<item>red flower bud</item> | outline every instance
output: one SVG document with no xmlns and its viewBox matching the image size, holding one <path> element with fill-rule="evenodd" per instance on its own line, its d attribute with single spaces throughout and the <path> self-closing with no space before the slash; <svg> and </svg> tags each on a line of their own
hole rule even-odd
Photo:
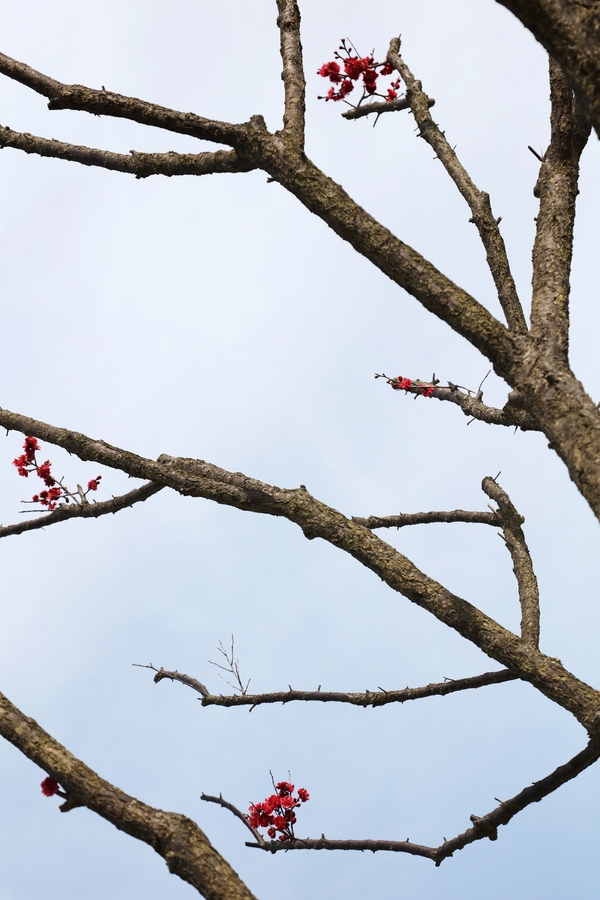
<svg viewBox="0 0 600 900">
<path fill-rule="evenodd" d="M 57 781 L 53 777 L 47 776 L 41 783 L 41 787 L 43 795 L 49 798 L 59 792 L 60 787 Z"/>
</svg>

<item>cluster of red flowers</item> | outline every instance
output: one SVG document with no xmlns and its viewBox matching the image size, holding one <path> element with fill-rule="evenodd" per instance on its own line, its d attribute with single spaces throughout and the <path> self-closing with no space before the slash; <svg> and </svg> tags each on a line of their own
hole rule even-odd
<svg viewBox="0 0 600 900">
<path fill-rule="evenodd" d="M 41 782 L 41 789 L 44 796 L 49 797 L 53 796 L 59 792 L 60 788 L 59 784 L 56 780 L 49 776 Z"/>
<path fill-rule="evenodd" d="M 44 483 L 46 488 L 38 493 L 34 494 L 31 501 L 23 501 L 37 503 L 51 511 L 55 510 L 60 499 L 69 504 L 70 500 L 78 502 L 76 497 L 53 476 L 51 470 L 52 463 L 48 460 L 38 464 L 35 453 L 41 449 L 36 438 L 32 436 L 26 436 L 23 446 L 23 452 L 21 456 L 13 460 L 13 464 L 17 469 L 19 476 L 28 477 L 30 473 L 36 473 Z M 101 477 L 100 475 L 88 482 L 88 490 L 83 494 L 84 498 L 89 491 L 97 491 Z"/>
<path fill-rule="evenodd" d="M 343 38 L 338 49 L 342 54 L 336 51 L 334 60 L 325 64 L 318 70 L 318 74 L 330 80 L 333 83 L 326 96 L 317 98 L 336 101 L 343 100 L 354 90 L 355 82 L 362 78 L 363 94 L 358 105 L 368 96 L 376 95 L 384 98 L 388 102 L 397 99 L 400 82 L 399 78 L 392 82 L 385 95 L 377 93 L 377 80 L 379 76 L 389 76 L 396 70 L 388 63 L 376 63 L 373 56 L 360 57 L 349 41 Z M 339 85 L 336 91 L 335 85 Z M 341 65 L 336 60 L 340 60 Z"/>
<path fill-rule="evenodd" d="M 286 781 L 275 784 L 276 793 L 268 797 L 261 803 L 250 804 L 248 821 L 252 828 L 267 828 L 269 837 L 274 840 L 278 832 L 280 841 L 294 840 L 293 826 L 296 822 L 296 815 L 294 810 L 309 800 L 309 793 L 303 788 L 299 788 L 297 792 L 297 798 L 293 798 L 294 786 Z"/>
<path fill-rule="evenodd" d="M 431 397 L 434 393 L 434 389 L 435 385 L 430 383 L 423 383 L 419 380 L 413 381 L 400 375 L 395 378 L 390 378 L 384 375 L 376 374 L 375 378 L 383 377 L 394 390 L 400 390 L 411 391 L 416 396 Z M 415 394 L 415 389 L 419 389 L 419 394 Z"/>
</svg>

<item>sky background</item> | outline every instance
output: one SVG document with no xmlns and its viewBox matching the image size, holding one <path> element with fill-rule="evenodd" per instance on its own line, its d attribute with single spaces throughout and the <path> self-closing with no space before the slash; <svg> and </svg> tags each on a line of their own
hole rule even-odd
<svg viewBox="0 0 600 900">
<path fill-rule="evenodd" d="M 436 869 L 431 862 L 397 854 L 293 853 L 271 856 L 245 848 L 246 831 L 231 815 L 198 799 L 201 792 L 222 795 L 242 808 L 270 792 L 269 771 L 311 791 L 296 828 L 300 836 L 406 839 L 437 845 L 507 798 L 567 760 L 587 743 L 578 723 L 525 684 L 511 684 L 379 710 L 301 704 L 253 710 L 202 708 L 192 692 L 131 665 L 151 662 L 195 675 L 215 692 L 226 688 L 209 662 L 234 633 L 241 667 L 253 690 L 395 688 L 472 675 L 497 665 L 324 541 L 307 542 L 292 524 L 164 492 L 117 516 L 62 524 L 1 542 L 0 690 L 99 774 L 145 802 L 192 816 L 260 900 L 322 898 L 430 900 L 597 897 L 599 767 L 594 768 L 501 828 L 498 841 L 473 844 Z M 522 514 L 542 593 L 542 648 L 588 682 L 599 684 L 597 523 L 542 437 L 471 423 L 453 406 L 394 394 L 373 372 L 477 386 L 490 367 L 481 355 L 420 307 L 263 173 L 143 180 L 7 150 L 0 154 L 0 288 L 2 319 L 0 406 L 154 457 L 162 453 L 197 457 L 286 488 L 306 484 L 313 495 L 352 516 L 453 508 L 486 509 L 481 479 L 496 474 Z M 524 304 L 529 302 L 537 163 L 527 144 L 542 152 L 548 140 L 547 64 L 543 50 L 509 13 L 491 0 L 382 0 L 376 7 L 354 0 L 307 0 L 301 5 L 307 79 L 307 154 L 369 211 L 498 315 L 493 285 L 466 205 L 405 113 L 347 123 L 337 105 L 316 100 L 327 84 L 315 74 L 345 36 L 382 59 L 391 36 L 402 33 L 405 60 L 436 102 L 434 115 L 479 187 L 491 193 Z M 60 80 L 108 89 L 236 123 L 262 112 L 270 129 L 280 128 L 282 101 L 275 2 L 138 1 L 30 0 L 4 9 L 2 51 Z M 41 771 L 6 743 L 0 744 L 0 894 L 3 900 L 174 900 L 198 895 L 151 850 L 82 808 L 63 816 L 40 792 Z M 508 554 L 492 528 L 440 524 L 382 535 L 428 573 L 514 630 L 520 612 Z M 70 111 L 49 113 L 43 98 L 6 79 L 0 79 L 0 123 L 15 129 L 121 152 L 211 149 L 193 139 Z M 592 397 L 600 399 L 597 345 L 599 154 L 594 136 L 584 153 L 574 255 L 572 361 Z M 10 466 L 23 440 L 13 432 L 0 445 L 0 521 L 15 522 L 34 487 Z M 74 485 L 103 471 L 49 447 L 54 470 Z M 105 471 L 98 500 L 133 487 L 120 473 Z M 490 374 L 484 400 L 502 406 L 507 387 Z"/>
</svg>

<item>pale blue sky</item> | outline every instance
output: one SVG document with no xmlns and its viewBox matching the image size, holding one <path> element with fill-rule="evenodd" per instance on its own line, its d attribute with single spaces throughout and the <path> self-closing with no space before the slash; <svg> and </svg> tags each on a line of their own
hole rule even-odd
<svg viewBox="0 0 600 900">
<path fill-rule="evenodd" d="M 242 669 L 257 691 L 295 687 L 359 690 L 421 684 L 494 668 L 484 656 L 327 544 L 306 541 L 292 524 L 164 493 L 119 516 L 64 524 L 1 542 L 0 690 L 103 776 L 144 801 L 192 816 L 261 900 L 319 898 L 435 900 L 596 897 L 598 767 L 502 828 L 497 843 L 479 842 L 441 865 L 398 855 L 299 853 L 271 856 L 247 849 L 242 825 L 198 796 L 218 792 L 241 806 L 266 795 L 270 769 L 312 792 L 297 829 L 302 836 L 407 838 L 434 845 L 469 826 L 469 814 L 481 814 L 578 752 L 586 738 L 574 720 L 526 686 L 510 684 L 479 692 L 378 710 L 296 706 L 253 710 L 202 709 L 190 690 L 152 679 L 130 663 L 151 662 L 191 673 L 217 691 L 222 686 L 208 661 L 233 631 Z M 542 647 L 590 683 L 598 684 L 597 523 L 540 436 L 470 424 L 455 407 L 400 396 L 372 377 L 375 370 L 477 386 L 489 367 L 482 357 L 355 253 L 264 174 L 144 180 L 5 150 L 0 156 L 0 287 L 3 313 L 0 405 L 155 457 L 164 452 L 199 457 L 281 486 L 305 484 L 314 495 L 351 515 L 439 508 L 486 508 L 480 479 L 497 473 L 523 515 L 542 591 Z M 491 192 L 524 302 L 528 300 L 537 164 L 526 145 L 542 150 L 547 140 L 548 94 L 545 54 L 520 24 L 492 0 L 359 3 L 309 0 L 302 4 L 308 103 L 308 154 L 362 204 L 497 314 L 491 279 L 465 204 L 405 113 L 349 124 L 335 105 L 316 101 L 325 84 L 315 73 L 346 34 L 364 51 L 383 56 L 390 37 L 401 32 L 407 62 L 436 101 L 435 115 L 479 187 Z M 57 78 L 113 90 L 234 122 L 262 112 L 271 128 L 280 127 L 282 92 L 274 2 L 104 2 L 30 1 L 5 10 L 1 50 Z M 1 744 L 0 891 L 1 900 L 161 900 L 197 896 L 150 850 L 83 809 L 64 815 L 38 791 L 42 773 L 8 744 Z M 518 603 L 508 555 L 492 529 L 456 525 L 419 528 L 386 536 L 423 569 L 512 628 L 518 627 Z M 49 112 L 42 97 L 1 78 L 0 125 L 119 151 L 199 148 L 192 139 L 73 112 Z M 574 267 L 572 363 L 593 397 L 600 397 L 596 355 L 598 147 L 594 136 L 584 156 Z M 11 433 L 0 458 L 0 521 L 16 522 L 30 487 L 10 465 L 22 442 Z M 75 482 L 93 477 L 99 470 L 49 448 L 55 470 Z M 98 499 L 130 489 L 129 480 L 107 471 Z M 485 399 L 502 404 L 506 388 L 490 375 Z"/>
</svg>

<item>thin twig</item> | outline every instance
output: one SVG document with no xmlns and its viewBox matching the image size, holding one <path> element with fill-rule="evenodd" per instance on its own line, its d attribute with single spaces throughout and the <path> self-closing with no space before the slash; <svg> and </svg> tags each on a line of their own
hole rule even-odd
<svg viewBox="0 0 600 900">
<path fill-rule="evenodd" d="M 229 654 L 225 649 L 221 641 L 219 641 L 219 651 L 224 657 L 227 663 L 226 667 L 211 661 L 209 663 L 233 676 L 236 680 L 236 684 L 233 684 L 221 675 L 219 676 L 231 687 L 235 690 L 239 690 L 242 695 L 246 695 L 249 684 L 251 679 L 250 678 L 244 686 L 241 676 L 239 664 L 239 660 L 235 660 L 234 649 L 234 637 L 232 633 L 231 638 L 231 649 Z"/>
<path fill-rule="evenodd" d="M 111 513 L 116 513 L 123 509 L 144 501 L 164 488 L 164 485 L 151 482 L 120 496 L 114 497 L 110 500 L 76 505 L 61 506 L 52 512 L 36 519 L 28 520 L 8 526 L 0 526 L 0 538 L 20 534 L 25 532 L 47 527 L 56 523 L 75 518 L 96 518 Z"/>
<path fill-rule="evenodd" d="M 236 807 L 234 805 L 223 799 L 222 794 L 218 797 L 207 795 L 202 793 L 200 799 L 206 802 L 209 802 L 217 804 L 233 813 L 252 833 L 259 845 L 264 844 L 264 839 L 260 833 L 250 825 L 248 817 Z"/>
<path fill-rule="evenodd" d="M 479 190 L 460 162 L 454 150 L 429 113 L 429 99 L 422 89 L 421 82 L 416 80 L 400 54 L 400 38 L 391 41 L 387 59 L 398 71 L 407 87 L 407 97 L 421 136 L 433 149 L 469 206 L 472 216 L 471 221 L 476 225 L 485 250 L 488 264 L 507 323 L 511 330 L 521 333 L 527 333 L 527 325 L 511 272 L 504 242 L 498 227 L 499 220 L 492 213 L 489 195 Z"/>
<path fill-rule="evenodd" d="M 373 114 L 380 115 L 384 113 L 399 111 L 410 109 L 410 104 L 407 97 L 400 97 L 393 101 L 373 102 L 363 105 L 355 107 L 343 113 L 342 117 L 349 120 L 355 120 Z M 430 108 L 435 105 L 435 100 L 429 97 L 427 101 Z"/>
</svg>

